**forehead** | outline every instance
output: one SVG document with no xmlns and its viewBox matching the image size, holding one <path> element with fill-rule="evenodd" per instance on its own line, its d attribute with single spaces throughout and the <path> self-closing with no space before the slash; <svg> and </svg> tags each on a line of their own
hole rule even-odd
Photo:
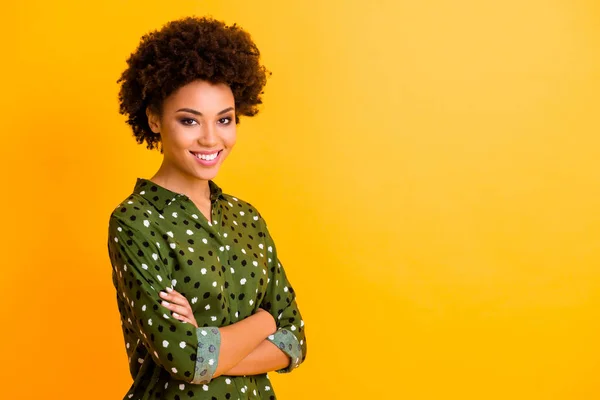
<svg viewBox="0 0 600 400">
<path fill-rule="evenodd" d="M 173 112 L 180 108 L 192 108 L 205 114 L 217 113 L 222 110 L 229 107 L 234 107 L 234 97 L 230 88 L 227 84 L 221 83 L 214 84 L 203 80 L 196 80 L 181 87 L 165 99 L 164 104 L 164 111 Z"/>
</svg>

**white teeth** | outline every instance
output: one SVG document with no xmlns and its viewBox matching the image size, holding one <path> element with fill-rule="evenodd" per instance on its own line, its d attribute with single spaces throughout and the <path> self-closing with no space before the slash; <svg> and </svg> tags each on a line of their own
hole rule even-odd
<svg viewBox="0 0 600 400">
<path fill-rule="evenodd" d="M 208 161 L 212 161 L 213 160 L 217 157 L 218 153 L 219 152 L 208 155 L 200 154 L 194 154 L 197 158 Z"/>
</svg>

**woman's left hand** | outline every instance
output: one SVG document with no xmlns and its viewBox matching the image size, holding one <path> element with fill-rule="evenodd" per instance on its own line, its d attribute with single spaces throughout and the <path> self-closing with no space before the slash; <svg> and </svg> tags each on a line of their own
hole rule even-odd
<svg viewBox="0 0 600 400">
<path fill-rule="evenodd" d="M 198 326 L 194 316 L 190 305 L 188 301 L 185 297 L 175 290 L 166 289 L 170 292 L 159 291 L 159 294 L 162 299 L 162 305 L 172 311 L 173 317 L 181 321 L 190 323 L 197 328 Z"/>
</svg>

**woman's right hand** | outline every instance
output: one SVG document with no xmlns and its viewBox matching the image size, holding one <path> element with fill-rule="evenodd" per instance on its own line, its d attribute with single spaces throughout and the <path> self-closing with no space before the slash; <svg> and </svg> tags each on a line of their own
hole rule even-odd
<svg viewBox="0 0 600 400">
<path fill-rule="evenodd" d="M 187 299 L 177 291 L 173 289 L 167 288 L 168 293 L 161 291 L 158 293 L 163 300 L 161 304 L 165 307 L 172 311 L 173 317 L 181 321 L 190 323 L 191 324 L 198 328 L 198 325 L 195 319 L 193 312 L 189 303 Z"/>
</svg>

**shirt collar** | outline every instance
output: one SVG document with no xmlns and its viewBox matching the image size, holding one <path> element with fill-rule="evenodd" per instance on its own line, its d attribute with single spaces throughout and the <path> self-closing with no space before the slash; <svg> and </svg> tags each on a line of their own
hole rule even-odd
<svg viewBox="0 0 600 400">
<path fill-rule="evenodd" d="M 188 197 L 184 194 L 172 191 L 147 179 L 137 177 L 133 192 L 139 194 L 149 202 L 153 204 L 156 208 L 161 210 L 168 206 L 179 198 L 186 198 Z M 210 196 L 211 202 L 215 202 L 219 198 L 223 197 L 222 189 L 215 183 L 211 180 L 209 180 Z"/>
</svg>

